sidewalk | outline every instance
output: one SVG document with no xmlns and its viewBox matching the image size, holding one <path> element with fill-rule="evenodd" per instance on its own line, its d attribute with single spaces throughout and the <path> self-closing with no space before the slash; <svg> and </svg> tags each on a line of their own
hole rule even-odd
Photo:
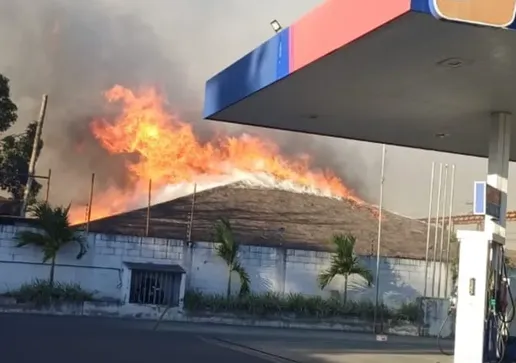
<svg viewBox="0 0 516 363">
<path fill-rule="evenodd" d="M 328 363 L 412 363 L 417 360 L 418 363 L 446 363 L 454 361 L 452 357 L 442 355 L 438 349 L 436 340 L 429 338 L 389 336 L 387 342 L 377 341 L 375 335 L 371 334 L 350 333 L 263 328 L 248 328 L 214 325 L 181 324 L 164 322 L 159 328 L 160 331 L 181 331 L 195 333 L 205 338 L 211 339 L 212 344 L 219 343 L 227 348 L 233 347 L 237 350 L 243 351 L 248 350 L 248 354 L 254 355 L 255 351 L 263 352 L 270 356 L 272 360 L 280 357 L 285 359 L 277 362 Z M 442 347 L 451 352 L 453 343 L 445 340 Z"/>
</svg>

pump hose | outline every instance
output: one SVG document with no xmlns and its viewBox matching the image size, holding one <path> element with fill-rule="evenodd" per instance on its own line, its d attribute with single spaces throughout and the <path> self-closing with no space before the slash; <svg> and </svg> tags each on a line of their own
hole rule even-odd
<svg viewBox="0 0 516 363">
<path fill-rule="evenodd" d="M 508 293 L 509 299 L 511 303 L 511 311 L 510 318 L 507 319 L 504 315 L 504 318 L 506 323 L 512 323 L 515 317 L 515 304 L 511 289 L 509 283 L 508 288 Z M 503 268 L 503 273 L 506 280 L 509 280 L 507 269 L 507 265 L 508 264 L 504 263 Z"/>
<path fill-rule="evenodd" d="M 497 363 L 501 363 L 505 357 L 505 353 L 507 346 L 507 341 L 508 337 L 506 335 L 509 329 L 510 325 L 514 319 L 516 314 L 516 307 L 512 292 L 509 284 L 507 287 L 509 300 L 510 300 L 511 308 L 509 316 L 507 316 L 501 312 L 497 314 L 492 318 L 496 318 L 497 323 L 497 343 L 499 351 L 500 357 Z M 441 343 L 442 337 L 442 332 L 448 320 L 453 313 L 453 309 L 449 309 L 448 313 L 441 326 L 439 331 L 437 335 L 437 341 L 438 347 L 440 351 L 443 355 L 450 356 L 454 353 L 446 352 L 443 348 Z M 502 272 L 505 278 L 508 282 L 509 277 L 508 276 L 507 265 L 504 261 Z M 505 261 L 505 256 L 503 256 L 503 260 Z"/>
<path fill-rule="evenodd" d="M 448 313 L 441 326 L 437 335 L 437 344 L 440 351 L 443 355 L 448 356 L 452 356 L 453 354 L 454 353 L 446 352 L 443 348 L 441 342 L 442 336 L 442 332 L 449 318 L 452 314 L 453 313 L 453 309 L 449 309 Z"/>
<path fill-rule="evenodd" d="M 504 261 L 502 271 L 503 277 L 505 278 L 507 285 L 507 293 L 510 301 L 511 307 L 511 311 L 509 317 L 503 312 L 498 312 L 491 317 L 496 320 L 495 321 L 497 325 L 497 332 L 496 343 L 498 351 L 499 357 L 500 357 L 497 361 L 497 363 L 501 363 L 504 359 L 508 341 L 508 332 L 511 324 L 514 319 L 515 315 L 515 304 L 510 286 L 508 282 L 509 279 L 507 269 L 507 265 L 505 262 L 505 250 L 502 253 L 502 260 Z"/>
</svg>

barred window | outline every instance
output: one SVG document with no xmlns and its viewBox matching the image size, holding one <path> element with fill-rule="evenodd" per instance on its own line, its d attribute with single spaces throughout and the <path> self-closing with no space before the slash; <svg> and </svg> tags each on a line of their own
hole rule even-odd
<svg viewBox="0 0 516 363">
<path fill-rule="evenodd" d="M 131 281 L 129 297 L 129 303 L 142 304 L 163 305 L 178 306 L 180 297 L 180 287 L 184 271 L 179 265 L 161 265 L 146 263 L 125 263 L 131 269 Z"/>
</svg>

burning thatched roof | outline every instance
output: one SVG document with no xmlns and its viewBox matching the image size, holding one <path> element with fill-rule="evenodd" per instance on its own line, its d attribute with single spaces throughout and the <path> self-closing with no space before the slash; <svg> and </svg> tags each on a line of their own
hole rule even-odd
<svg viewBox="0 0 516 363">
<path fill-rule="evenodd" d="M 192 231 L 192 241 L 212 241 L 212 230 L 214 222 L 221 217 L 229 218 L 232 223 L 235 235 L 241 243 L 266 246 L 279 246 L 320 250 L 327 250 L 331 248 L 330 239 L 334 233 L 353 233 L 357 238 L 357 252 L 363 255 L 376 254 L 377 228 L 377 218 L 371 206 L 357 204 L 353 202 L 314 195 L 271 189 L 244 187 L 234 184 L 203 191 L 196 194 Z M 385 256 L 421 259 L 425 257 L 426 235 L 426 223 L 384 211 L 381 254 Z M 192 204 L 192 196 L 186 196 L 150 207 L 150 236 L 174 239 L 186 239 Z M 145 235 L 147 207 L 137 210 L 91 222 L 89 231 L 110 234 Z"/>
</svg>

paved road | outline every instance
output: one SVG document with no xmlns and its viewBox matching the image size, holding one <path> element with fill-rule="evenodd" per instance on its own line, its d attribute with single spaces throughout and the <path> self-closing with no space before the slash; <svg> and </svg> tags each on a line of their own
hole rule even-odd
<svg viewBox="0 0 516 363">
<path fill-rule="evenodd" d="M 259 358 L 203 341 L 195 333 L 173 332 L 157 332 L 131 328 L 129 324 L 120 324 L 110 319 L 102 319 L 9 315 L 0 315 L 0 361 L 8 363 L 40 363 L 44 362 L 61 363 L 196 363 L 214 362 L 235 363 L 262 363 L 266 361 Z"/>
<path fill-rule="evenodd" d="M 415 361 L 419 363 L 452 362 L 452 358 L 439 355 L 435 340 L 409 337 L 389 337 L 389 342 L 379 342 L 371 335 L 315 331 L 250 328 L 170 323 L 163 323 L 157 332 L 152 331 L 153 322 L 112 319 L 68 317 L 52 317 L 28 315 L 0 315 L 0 355 L 2 362 L 17 363 L 39 363 L 46 360 L 55 363 L 159 363 L 163 362 L 186 363 L 223 362 L 228 363 L 264 363 L 268 362 L 291 363 L 295 362 L 308 363 L 411 363 Z M 446 348 L 451 350 L 451 343 L 445 342 Z"/>
</svg>

